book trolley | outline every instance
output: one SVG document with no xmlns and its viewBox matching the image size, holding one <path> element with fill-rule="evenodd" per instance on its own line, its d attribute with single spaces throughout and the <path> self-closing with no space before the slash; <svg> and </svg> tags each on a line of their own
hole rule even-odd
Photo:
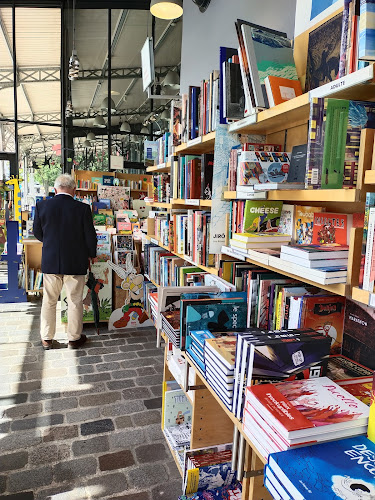
<svg viewBox="0 0 375 500">
<path fill-rule="evenodd" d="M 238 479 L 242 480 L 242 499 L 247 500 L 259 500 L 272 498 L 263 485 L 263 470 L 266 460 L 242 430 L 242 423 L 225 406 L 191 359 L 185 354 L 186 366 L 182 386 L 192 404 L 192 423 L 191 448 L 199 448 L 233 441 L 233 463 L 238 471 Z M 266 143 L 278 143 L 284 145 L 284 151 L 290 151 L 293 146 L 307 142 L 310 102 L 312 97 L 331 97 L 358 100 L 374 100 L 375 92 L 374 66 L 370 66 L 335 81 L 335 86 L 330 83 L 272 108 L 246 118 L 229 125 L 229 131 L 233 133 L 266 135 Z M 324 205 L 327 210 L 349 213 L 364 212 L 366 191 L 375 191 L 375 153 L 374 144 L 375 130 L 362 129 L 357 184 L 355 189 L 331 189 L 277 190 L 268 193 L 268 200 L 282 200 L 292 204 L 307 203 L 313 206 Z M 320 285 L 313 281 L 272 266 L 267 265 L 242 256 L 243 260 L 281 274 L 318 287 L 338 295 L 345 296 L 371 306 L 375 307 L 375 294 L 358 288 L 363 228 L 352 228 L 350 235 L 347 282 L 342 284 Z M 197 154 L 214 152 L 215 131 L 175 148 L 174 154 Z M 172 208 L 191 207 L 188 200 L 172 200 L 167 204 L 150 203 L 151 206 L 168 210 Z M 166 347 L 164 370 L 164 382 L 174 379 L 168 364 Z M 151 172 L 169 171 L 171 165 L 164 164 L 147 169 Z M 236 191 L 226 191 L 224 187 L 223 199 L 228 200 L 237 200 Z M 218 274 L 218 269 L 196 265 L 201 269 L 214 274 Z M 168 247 L 161 244 L 149 233 L 148 240 L 170 251 Z M 191 369 L 194 374 L 194 385 L 189 384 Z M 228 257 L 234 259 L 238 258 L 235 253 L 228 252 Z M 203 200 L 195 200 L 194 205 L 200 207 Z M 158 332 L 164 340 L 168 339 L 163 332 Z M 175 459 L 182 475 L 183 471 Z M 174 254 L 186 260 L 185 256 Z M 211 205 L 205 201 L 204 207 Z"/>
</svg>

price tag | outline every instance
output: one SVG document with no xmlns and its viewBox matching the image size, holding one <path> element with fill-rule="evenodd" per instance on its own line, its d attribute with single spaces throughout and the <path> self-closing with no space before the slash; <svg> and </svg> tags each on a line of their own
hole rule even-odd
<svg viewBox="0 0 375 500">
<path fill-rule="evenodd" d="M 186 206 L 187 205 L 199 206 L 200 202 L 200 200 L 198 199 L 186 199 L 185 202 Z"/>
<path fill-rule="evenodd" d="M 162 163 L 158 165 L 157 168 L 160 169 L 164 169 L 166 166 L 166 164 L 164 163 Z"/>
<path fill-rule="evenodd" d="M 201 143 L 202 141 L 202 137 L 200 136 L 196 138 L 188 141 L 187 143 L 187 147 L 192 147 L 196 145 Z"/>
<path fill-rule="evenodd" d="M 375 294 L 373 293 L 371 293 L 369 299 L 369 306 L 374 307 L 375 307 Z"/>
<path fill-rule="evenodd" d="M 151 243 L 158 245 L 160 243 L 154 238 L 152 238 L 150 239 Z"/>
<path fill-rule="evenodd" d="M 267 195 L 266 192 L 244 191 L 241 192 L 237 191 L 236 196 L 237 199 L 246 199 L 244 200 L 251 199 L 266 199 Z"/>
</svg>

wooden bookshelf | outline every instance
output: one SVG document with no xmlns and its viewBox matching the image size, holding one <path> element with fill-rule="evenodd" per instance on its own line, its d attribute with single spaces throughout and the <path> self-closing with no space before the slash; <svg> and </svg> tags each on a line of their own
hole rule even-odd
<svg viewBox="0 0 375 500">
<path fill-rule="evenodd" d="M 367 170 L 365 173 L 365 184 L 368 185 L 375 185 L 375 170 Z"/>
<path fill-rule="evenodd" d="M 170 172 L 171 168 L 171 164 L 170 162 L 166 162 L 166 163 L 159 164 L 155 166 L 153 166 L 147 167 L 146 171 L 150 173 L 157 173 Z"/>
<path fill-rule="evenodd" d="M 362 193 L 360 190 L 352 189 L 321 189 L 313 190 L 307 189 L 305 190 L 277 190 L 267 191 L 267 199 L 274 201 L 291 201 L 303 203 L 334 201 L 338 203 L 351 203 L 363 201 L 362 198 Z M 236 191 L 224 191 L 224 199 L 228 200 L 245 199 L 244 197 L 238 198 Z"/>
<path fill-rule="evenodd" d="M 375 307 L 375 293 L 368 291 L 358 287 L 353 287 L 352 290 L 352 299 L 357 301 L 368 306 Z"/>
<path fill-rule="evenodd" d="M 172 207 L 172 203 L 153 202 L 146 202 L 146 205 L 149 206 L 157 208 L 171 209 Z"/>
<path fill-rule="evenodd" d="M 186 143 L 183 143 L 175 148 L 175 155 L 182 154 L 197 154 L 210 153 L 214 151 L 216 132 L 212 132 L 206 135 L 201 136 Z"/>
<path fill-rule="evenodd" d="M 219 270 L 215 268 L 211 267 L 209 267 L 199 264 L 195 263 L 190 257 L 185 255 L 179 254 L 171 250 L 160 242 L 153 236 L 146 235 L 145 237 L 152 243 L 156 244 L 162 248 L 182 259 L 183 259 L 193 265 L 200 268 L 202 270 L 211 274 L 218 275 Z"/>
<path fill-rule="evenodd" d="M 172 201 L 171 199 L 172 205 L 181 205 L 189 207 L 203 207 L 208 208 L 212 207 L 212 200 L 191 199 L 173 199 Z"/>
</svg>

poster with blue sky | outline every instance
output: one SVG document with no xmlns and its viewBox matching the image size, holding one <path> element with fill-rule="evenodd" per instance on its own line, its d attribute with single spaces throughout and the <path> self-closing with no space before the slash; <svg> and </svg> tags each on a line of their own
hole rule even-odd
<svg viewBox="0 0 375 500">
<path fill-rule="evenodd" d="M 332 5 L 337 1 L 335 0 L 312 0 L 311 9 L 311 13 L 310 20 L 312 20 L 320 14 L 326 9 Z"/>
</svg>

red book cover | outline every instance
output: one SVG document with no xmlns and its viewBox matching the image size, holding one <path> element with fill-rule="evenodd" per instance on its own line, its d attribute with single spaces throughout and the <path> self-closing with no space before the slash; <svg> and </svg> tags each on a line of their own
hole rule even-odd
<svg viewBox="0 0 375 500">
<path fill-rule="evenodd" d="M 336 383 L 341 387 L 342 387 L 352 395 L 361 401 L 368 406 L 370 406 L 371 402 L 372 389 L 373 377 L 366 377 L 360 378 L 356 380 L 340 380 Z"/>
<path fill-rule="evenodd" d="M 350 228 L 352 224 L 352 217 L 346 214 L 321 212 L 319 213 L 314 213 L 313 236 L 312 244 L 323 245 L 337 244 L 348 245 Z"/>
<path fill-rule="evenodd" d="M 332 337 L 331 350 L 331 354 L 340 354 L 343 338 L 343 333 L 345 313 L 345 308 L 346 298 L 339 296 L 316 296 L 307 296 L 303 298 L 303 307 L 301 317 L 301 328 L 308 327 L 324 335 Z"/>
</svg>

